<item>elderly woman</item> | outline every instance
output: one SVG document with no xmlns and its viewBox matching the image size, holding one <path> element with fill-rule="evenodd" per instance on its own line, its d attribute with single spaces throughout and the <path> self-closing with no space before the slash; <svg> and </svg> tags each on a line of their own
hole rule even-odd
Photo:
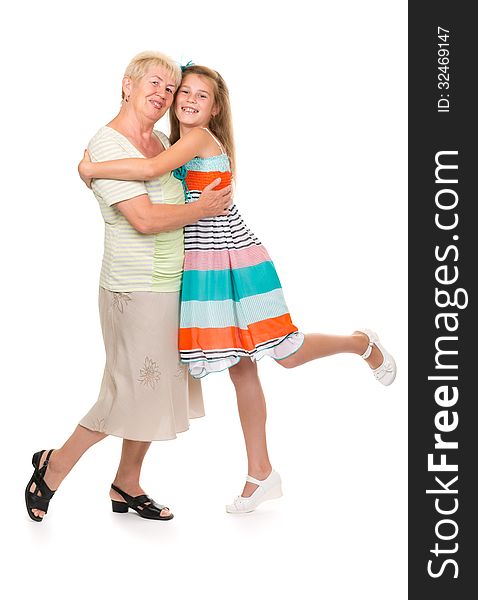
<svg viewBox="0 0 478 600">
<path fill-rule="evenodd" d="M 213 189 L 219 180 L 206 187 L 198 202 L 186 204 L 180 181 L 168 173 L 149 182 L 131 181 L 95 180 L 92 186 L 105 222 L 105 248 L 100 279 L 99 308 L 106 353 L 106 363 L 99 398 L 60 449 L 36 452 L 32 459 L 34 471 L 25 491 L 27 511 L 32 520 L 41 521 L 48 509 L 49 502 L 59 485 L 87 449 L 110 434 L 123 438 L 121 459 L 110 493 L 114 512 L 127 512 L 131 507 L 144 519 L 169 520 L 174 516 L 168 508 L 155 502 L 142 489 L 139 482 L 142 463 L 151 441 L 172 439 L 189 428 L 189 418 L 204 416 L 200 383 L 188 376 L 186 367 L 180 363 L 177 346 L 179 302 L 184 253 L 183 226 L 203 218 L 227 214 L 231 194 L 230 185 L 219 191 Z M 165 55 L 155 52 L 145 52 L 136 56 L 127 67 L 123 81 L 121 109 L 116 117 L 98 131 L 89 143 L 88 150 L 93 161 L 132 157 L 153 157 L 169 146 L 169 139 L 153 127 L 169 108 L 181 79 L 181 69 Z"/>
</svg>

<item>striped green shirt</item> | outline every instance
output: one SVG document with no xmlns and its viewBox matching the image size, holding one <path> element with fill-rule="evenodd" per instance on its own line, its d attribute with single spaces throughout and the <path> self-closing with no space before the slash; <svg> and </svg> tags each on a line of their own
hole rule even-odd
<svg viewBox="0 0 478 600">
<path fill-rule="evenodd" d="M 121 201 L 147 194 L 152 203 L 184 204 L 185 200 L 181 182 L 169 173 L 150 181 L 122 181 L 98 179 L 93 181 L 92 189 L 99 203 L 105 224 L 104 253 L 99 285 L 108 290 L 121 292 L 138 291 L 171 292 L 180 290 L 183 267 L 184 253 L 183 229 L 149 235 L 141 234 L 130 225 L 115 205 Z M 144 157 L 127 138 L 112 128 L 105 126 L 100 129 L 91 140 L 87 148 L 92 161 L 101 161 L 132 157 Z M 170 144 L 166 135 L 156 130 L 155 133 L 166 149 Z"/>
</svg>

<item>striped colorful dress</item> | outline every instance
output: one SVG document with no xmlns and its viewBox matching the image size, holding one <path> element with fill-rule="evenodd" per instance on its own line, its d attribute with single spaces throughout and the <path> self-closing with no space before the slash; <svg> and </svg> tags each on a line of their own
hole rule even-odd
<svg viewBox="0 0 478 600">
<path fill-rule="evenodd" d="M 202 219 L 184 227 L 185 257 L 181 296 L 179 347 L 181 362 L 187 363 L 192 376 L 196 378 L 231 367 L 243 357 L 258 360 L 267 354 L 279 360 L 295 352 L 302 345 L 304 336 L 292 322 L 274 265 L 266 249 L 245 224 L 234 203 L 228 215 Z M 228 156 L 223 152 L 219 155 L 207 158 L 194 158 L 184 166 L 174 171 L 175 176 L 183 182 L 187 202 L 197 201 L 204 187 L 220 176 L 219 190 L 232 182 Z"/>
</svg>

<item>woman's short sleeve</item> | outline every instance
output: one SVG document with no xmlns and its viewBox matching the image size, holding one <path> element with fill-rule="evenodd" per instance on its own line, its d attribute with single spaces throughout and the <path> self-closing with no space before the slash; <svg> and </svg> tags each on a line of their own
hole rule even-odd
<svg viewBox="0 0 478 600">
<path fill-rule="evenodd" d="M 93 137 L 88 146 L 88 151 L 92 161 L 96 162 L 136 157 L 128 147 L 112 129 L 104 128 Z M 130 181 L 99 179 L 95 179 L 92 183 L 92 189 L 96 195 L 100 197 L 109 207 L 121 201 L 127 200 L 148 193 L 145 183 L 140 181 Z"/>
</svg>

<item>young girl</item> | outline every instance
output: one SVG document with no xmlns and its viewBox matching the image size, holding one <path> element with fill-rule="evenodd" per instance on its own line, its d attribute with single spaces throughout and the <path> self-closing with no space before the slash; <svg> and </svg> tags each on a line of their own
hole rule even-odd
<svg viewBox="0 0 478 600">
<path fill-rule="evenodd" d="M 268 457 L 265 432 L 266 410 L 264 398 L 255 362 L 267 354 L 287 369 L 321 357 L 345 352 L 358 354 L 368 362 L 376 379 L 385 386 L 395 381 L 396 369 L 394 359 L 382 346 L 377 335 L 370 330 L 356 331 L 350 337 L 300 333 L 292 322 L 274 266 L 265 248 L 246 226 L 234 203 L 227 215 L 203 219 L 184 227 L 185 257 L 181 296 L 179 347 L 181 361 L 188 364 L 191 375 L 197 378 L 228 368 L 235 388 L 248 457 L 248 477 L 243 493 L 225 508 L 229 512 L 251 512 L 262 502 L 281 495 L 281 478 L 272 468 Z M 96 163 L 90 162 L 87 153 L 79 166 L 80 175 L 88 185 L 93 178 L 131 180 L 149 180 L 171 171 L 182 181 L 187 202 L 195 202 L 205 186 L 220 177 L 218 189 L 229 184 L 234 171 L 235 158 L 229 97 L 225 82 L 217 72 L 203 66 L 193 65 L 184 68 L 183 78 L 175 100 L 175 110 L 170 110 L 172 146 L 154 158 L 135 158 Z"/>
</svg>

